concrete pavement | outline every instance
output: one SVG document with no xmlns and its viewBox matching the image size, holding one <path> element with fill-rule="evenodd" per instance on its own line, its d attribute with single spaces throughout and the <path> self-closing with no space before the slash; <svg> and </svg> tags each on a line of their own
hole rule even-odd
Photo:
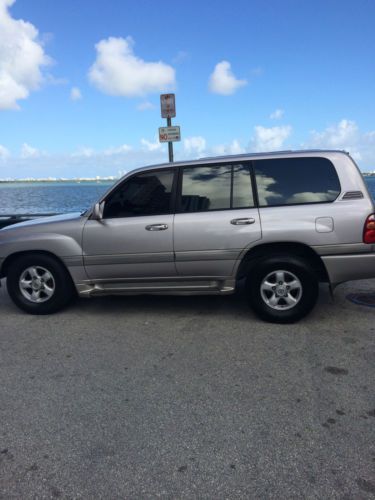
<svg viewBox="0 0 375 500">
<path fill-rule="evenodd" d="M 258 320 L 248 308 L 242 293 L 227 297 L 112 297 L 78 301 L 62 313 L 43 317 L 28 316 L 15 308 L 2 287 L 0 297 L 0 498 L 158 498 L 375 499 L 375 309 L 354 305 L 346 300 L 345 295 L 354 290 L 375 290 L 375 280 L 351 283 L 337 288 L 334 304 L 323 287 L 318 306 L 309 317 L 295 325 L 271 325 Z"/>
</svg>

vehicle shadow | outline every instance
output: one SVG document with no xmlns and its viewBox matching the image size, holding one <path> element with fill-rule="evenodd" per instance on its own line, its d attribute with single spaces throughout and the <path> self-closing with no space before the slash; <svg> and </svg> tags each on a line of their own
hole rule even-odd
<svg viewBox="0 0 375 500">
<path fill-rule="evenodd" d="M 171 320 L 178 317 L 201 315 L 225 318 L 232 317 L 239 319 L 253 319 L 259 321 L 249 305 L 245 288 L 242 282 L 234 294 L 225 296 L 205 295 L 182 296 L 164 295 L 147 295 L 123 296 L 119 295 L 98 297 L 87 299 L 76 298 L 66 309 L 52 316 L 57 318 L 61 316 L 88 316 L 95 317 L 120 316 L 135 317 L 141 315 L 148 316 L 169 316 Z M 317 305 L 304 321 L 320 321 L 338 313 L 342 314 L 343 309 L 357 311 L 358 307 L 348 302 L 345 297 L 348 292 L 353 290 L 348 284 L 336 290 L 332 301 L 328 286 L 322 283 Z M 2 288 L 0 288 L 0 315 L 6 315 L 24 314 L 12 302 L 7 293 L 5 280 L 2 280 Z"/>
<path fill-rule="evenodd" d="M 249 308 L 246 295 L 242 290 L 238 290 L 235 294 L 226 296 L 197 295 L 193 296 L 156 295 L 114 296 L 96 297 L 89 299 L 77 299 L 72 305 L 75 310 L 80 310 L 87 313 L 100 315 L 105 314 L 114 314 L 126 311 L 128 313 L 140 314 L 142 312 L 147 313 L 167 315 L 168 314 L 189 314 L 193 313 L 200 314 L 208 314 L 220 311 L 220 315 L 227 314 L 235 314 L 239 315 L 248 314 Z"/>
<path fill-rule="evenodd" d="M 209 295 L 178 296 L 160 295 L 112 296 L 98 297 L 87 299 L 78 299 L 70 306 L 77 312 L 86 313 L 92 315 L 108 315 L 125 313 L 139 315 L 140 313 L 156 315 L 170 315 L 172 320 L 174 315 L 187 315 L 196 314 L 228 316 L 233 316 L 247 318 L 251 317 L 255 318 L 255 315 L 250 307 L 244 284 L 240 284 L 237 290 L 234 294 L 225 296 Z M 322 285 L 317 306 L 317 308 L 329 306 L 332 302 L 327 285 Z"/>
</svg>

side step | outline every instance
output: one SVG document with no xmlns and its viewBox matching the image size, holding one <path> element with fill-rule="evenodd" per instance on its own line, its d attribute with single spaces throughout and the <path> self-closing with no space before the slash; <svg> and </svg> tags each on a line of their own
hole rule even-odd
<svg viewBox="0 0 375 500">
<path fill-rule="evenodd" d="M 196 281 L 192 280 L 190 281 L 148 282 L 117 282 L 91 283 L 77 284 L 78 294 L 83 297 L 106 295 L 140 295 L 138 294 L 177 295 L 222 294 L 232 294 L 235 290 L 235 280 L 222 280 Z"/>
</svg>

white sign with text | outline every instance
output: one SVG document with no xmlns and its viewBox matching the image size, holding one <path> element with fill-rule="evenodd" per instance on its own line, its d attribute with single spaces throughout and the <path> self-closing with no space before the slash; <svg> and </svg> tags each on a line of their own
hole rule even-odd
<svg viewBox="0 0 375 500">
<path fill-rule="evenodd" d="M 171 126 L 169 127 L 159 127 L 159 141 L 162 142 L 171 142 L 180 141 L 181 139 L 180 130 L 180 126 Z"/>
</svg>

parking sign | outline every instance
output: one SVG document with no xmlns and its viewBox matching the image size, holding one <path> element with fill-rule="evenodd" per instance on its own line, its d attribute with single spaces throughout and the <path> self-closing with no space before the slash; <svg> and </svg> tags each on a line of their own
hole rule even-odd
<svg viewBox="0 0 375 500">
<path fill-rule="evenodd" d="M 161 114 L 162 118 L 171 118 L 176 116 L 175 98 L 175 94 L 161 94 L 160 96 L 161 110 Z"/>
</svg>

